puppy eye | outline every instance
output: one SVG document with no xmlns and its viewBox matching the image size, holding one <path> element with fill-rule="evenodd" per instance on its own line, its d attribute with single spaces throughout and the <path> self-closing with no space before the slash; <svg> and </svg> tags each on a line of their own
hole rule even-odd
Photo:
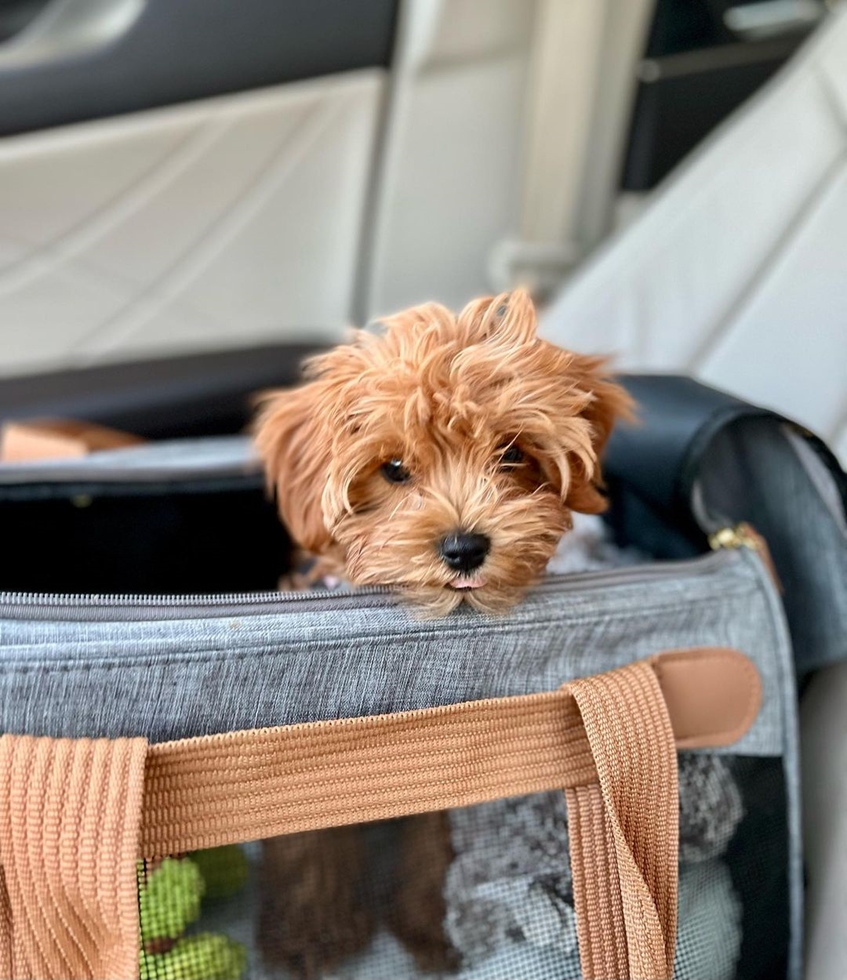
<svg viewBox="0 0 847 980">
<path fill-rule="evenodd" d="M 388 482 L 400 484 L 406 482 L 411 478 L 411 474 L 404 466 L 401 460 L 397 459 L 392 459 L 382 464 L 380 471 L 383 476 Z"/>
<path fill-rule="evenodd" d="M 523 462 L 525 458 L 523 451 L 515 443 L 511 443 L 504 448 L 500 457 L 501 464 L 508 467 L 517 465 Z"/>
</svg>

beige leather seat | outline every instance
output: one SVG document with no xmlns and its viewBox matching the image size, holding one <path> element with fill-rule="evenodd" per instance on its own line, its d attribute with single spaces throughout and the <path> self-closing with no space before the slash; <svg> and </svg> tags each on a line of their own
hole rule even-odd
<svg viewBox="0 0 847 980">
<path fill-rule="evenodd" d="M 549 337 L 582 350 L 617 352 L 620 365 L 639 370 L 684 371 L 800 420 L 829 441 L 847 465 L 847 8 L 840 4 L 787 68 L 697 151 L 658 191 L 643 213 L 570 281 L 544 316 L 543 327 Z"/>
</svg>

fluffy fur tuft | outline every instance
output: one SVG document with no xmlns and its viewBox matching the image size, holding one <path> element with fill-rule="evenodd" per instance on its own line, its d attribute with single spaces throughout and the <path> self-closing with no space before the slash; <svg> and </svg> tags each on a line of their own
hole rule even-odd
<svg viewBox="0 0 847 980">
<path fill-rule="evenodd" d="M 308 361 L 304 386 L 267 395 L 257 421 L 256 442 L 283 519 L 298 545 L 321 558 L 323 567 L 357 584 L 390 584 L 435 614 L 445 614 L 464 601 L 485 612 L 504 612 L 541 576 L 563 533 L 571 527 L 571 511 L 597 513 L 604 509 L 599 455 L 617 419 L 632 414 L 629 396 L 609 379 L 604 359 L 566 351 L 536 337 L 536 312 L 526 291 L 472 301 L 456 316 L 439 304 L 426 304 L 387 318 L 379 335 L 357 330 L 352 340 Z M 442 538 L 458 531 L 485 535 L 491 540 L 488 554 L 466 588 L 438 551 Z M 406 482 L 389 482 L 382 467 L 392 460 L 401 461 Z"/>
</svg>

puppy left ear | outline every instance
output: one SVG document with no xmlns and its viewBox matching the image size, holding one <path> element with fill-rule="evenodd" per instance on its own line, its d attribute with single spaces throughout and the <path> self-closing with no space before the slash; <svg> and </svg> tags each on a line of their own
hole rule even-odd
<svg viewBox="0 0 847 980">
<path fill-rule="evenodd" d="M 602 476 L 601 456 L 615 425 L 619 420 L 633 421 L 635 417 L 635 403 L 625 389 L 610 378 L 606 358 L 574 355 L 568 374 L 575 378 L 576 384 L 589 398 L 580 415 L 590 426 L 592 454 L 595 460 L 593 467 L 589 471 L 583 462 L 578 460 L 574 463 L 565 503 L 570 509 L 581 513 L 596 514 L 607 510 L 608 502 L 602 491 L 604 486 Z"/>
<path fill-rule="evenodd" d="M 321 410 L 316 395 L 320 382 L 313 381 L 295 388 L 265 393 L 261 400 L 259 413 L 254 425 L 254 442 L 265 469 L 267 486 L 275 495 L 281 518 L 297 544 L 311 553 L 322 554 L 331 546 L 332 537 L 325 524 L 321 502 L 321 492 L 326 483 L 329 466 L 329 435 L 322 427 Z"/>
</svg>

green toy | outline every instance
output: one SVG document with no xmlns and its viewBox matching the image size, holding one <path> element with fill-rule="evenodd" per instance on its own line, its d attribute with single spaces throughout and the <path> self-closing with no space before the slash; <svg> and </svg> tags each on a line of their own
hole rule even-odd
<svg viewBox="0 0 847 980">
<path fill-rule="evenodd" d="M 142 954 L 141 980 L 239 980 L 246 967 L 246 952 L 242 944 L 233 942 L 223 935 L 208 933 L 199 933 L 179 940 L 167 954 Z"/>
<path fill-rule="evenodd" d="M 139 865 L 140 954 L 140 980 L 240 980 L 246 966 L 246 951 L 243 945 L 222 935 L 206 932 L 184 935 L 186 929 L 200 917 L 202 899 L 228 898 L 239 891 L 246 883 L 248 871 L 247 859 L 240 848 L 234 846 L 211 849 L 180 858 L 167 858 L 151 870 Z"/>
</svg>

